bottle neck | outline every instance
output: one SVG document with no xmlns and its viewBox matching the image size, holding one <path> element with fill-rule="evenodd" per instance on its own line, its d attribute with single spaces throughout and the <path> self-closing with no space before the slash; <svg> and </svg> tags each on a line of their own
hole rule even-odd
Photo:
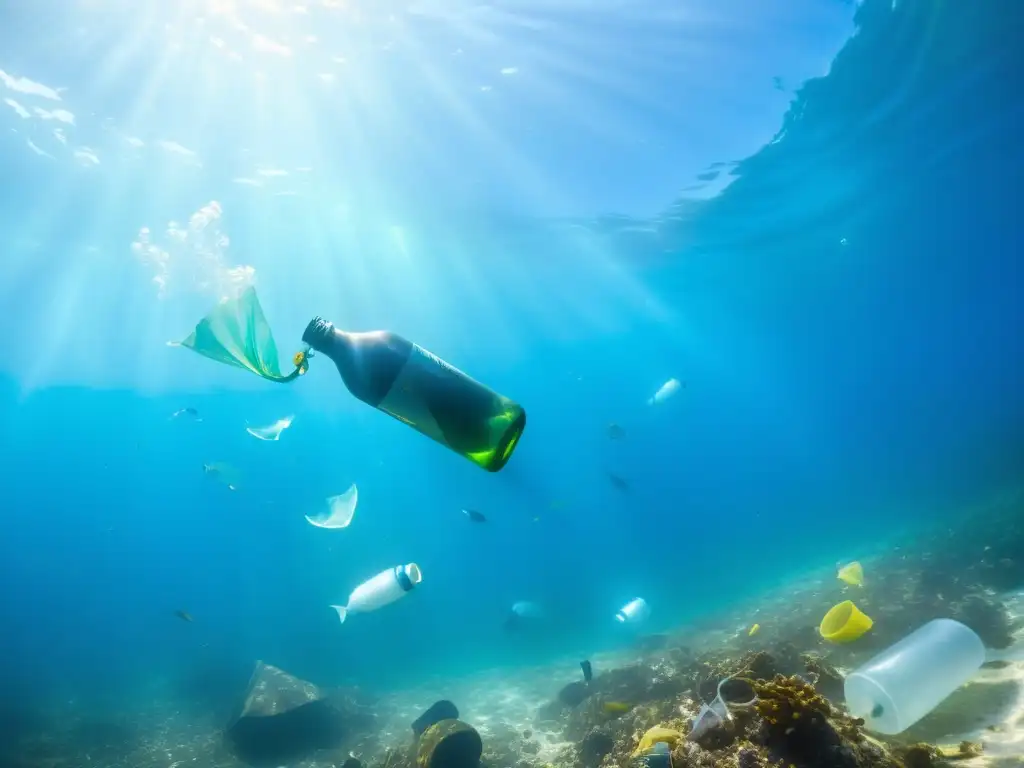
<svg viewBox="0 0 1024 768">
<path fill-rule="evenodd" d="M 413 344 L 400 336 L 383 331 L 353 333 L 340 330 L 319 316 L 310 321 L 302 336 L 302 341 L 315 351 L 332 360 L 337 368 L 345 385 L 354 396 L 375 407 L 379 406 L 390 390 L 413 350 Z"/>
<path fill-rule="evenodd" d="M 325 354 L 330 355 L 338 333 L 333 324 L 318 316 L 310 321 L 302 336 L 302 341 L 315 351 Z"/>
<path fill-rule="evenodd" d="M 313 317 L 302 336 L 302 341 L 315 351 L 333 361 L 346 387 L 357 398 L 375 406 L 387 392 L 376 393 L 367 375 L 364 356 L 359 349 L 352 334 L 339 330 L 331 323 L 320 317 Z"/>
<path fill-rule="evenodd" d="M 352 342 L 351 335 L 338 329 L 330 322 L 320 317 L 313 317 L 302 336 L 302 341 L 317 353 L 321 354 L 333 361 L 347 387 L 358 397 L 363 398 L 365 388 L 360 384 L 361 379 L 356 351 Z"/>
</svg>

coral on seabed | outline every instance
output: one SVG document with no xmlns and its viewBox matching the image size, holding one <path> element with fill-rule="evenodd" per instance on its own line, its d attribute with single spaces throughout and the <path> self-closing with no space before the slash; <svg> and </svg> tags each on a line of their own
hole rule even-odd
<svg viewBox="0 0 1024 768">
<path fill-rule="evenodd" d="M 742 653 L 735 646 L 723 645 L 699 654 L 667 647 L 664 659 L 648 658 L 646 663 L 608 671 L 594 679 L 588 699 L 555 717 L 544 715 L 563 723 L 563 734 L 577 745 L 555 762 L 555 767 L 591 768 L 595 766 L 623 768 L 637 764 L 652 741 L 666 740 L 672 749 L 674 768 L 766 768 L 772 766 L 803 768 L 907 768 L 884 745 L 862 733 L 863 722 L 850 717 L 831 703 L 841 701 L 843 677 L 821 653 L 801 651 L 791 643 L 784 641 Z M 657 738 L 658 733 L 689 734 L 702 702 L 711 702 L 720 691 L 729 706 L 730 718 L 696 738 Z M 620 717 L 610 718 L 604 704 L 620 700 L 636 705 Z M 517 768 L 526 768 L 520 755 Z M 754 704 L 741 706 L 756 697 Z"/>
<path fill-rule="evenodd" d="M 615 746 L 615 739 L 609 734 L 599 728 L 593 728 L 582 741 L 580 745 L 580 758 L 585 766 L 597 766 L 606 755 L 610 754 Z"/>
<path fill-rule="evenodd" d="M 819 719 L 827 719 L 831 713 L 831 707 L 828 701 L 815 691 L 813 687 L 804 681 L 794 677 L 784 677 L 780 675 L 769 681 L 759 681 L 755 683 L 755 690 L 759 699 L 755 706 L 756 711 L 772 729 L 797 727 Z"/>
<path fill-rule="evenodd" d="M 759 699 L 755 708 L 762 722 L 754 739 L 766 747 L 771 758 L 802 768 L 855 768 L 862 766 L 898 768 L 899 764 L 876 743 L 865 738 L 861 730 L 864 721 L 852 718 L 836 709 L 806 681 L 798 677 L 784 677 L 780 675 L 769 681 L 757 681 L 754 686 Z"/>
<path fill-rule="evenodd" d="M 667 688 L 683 691 L 667 700 L 651 701 L 650 688 L 639 679 L 637 666 L 624 674 L 607 673 L 612 679 L 629 680 L 632 691 L 647 700 L 619 718 L 610 720 L 601 710 L 602 696 L 599 692 L 565 718 L 565 734 L 576 742 L 576 748 L 562 755 L 551 768 L 642 768 L 653 744 L 664 740 L 672 750 L 673 768 L 907 768 L 942 765 L 950 753 L 919 745 L 893 754 L 887 746 L 862 732 L 863 720 L 853 718 L 832 703 L 814 684 L 833 691 L 841 689 L 842 677 L 827 661 L 817 655 L 794 653 L 784 646 L 778 653 L 758 651 L 732 658 L 720 653 L 678 669 Z M 717 695 L 719 682 L 731 677 L 720 689 L 729 706 L 729 718 L 695 739 L 690 733 L 702 700 L 707 702 Z M 807 676 L 777 674 L 779 667 L 801 669 Z M 651 680 L 658 674 L 654 666 L 646 668 Z M 920 762 L 927 753 L 934 762 Z"/>
<path fill-rule="evenodd" d="M 844 677 L 838 670 L 820 655 L 808 652 L 801 655 L 804 666 L 809 676 L 813 678 L 813 684 L 816 690 L 832 702 L 840 702 L 844 700 Z"/>
<path fill-rule="evenodd" d="M 984 750 L 980 743 L 968 741 L 962 741 L 956 746 L 955 750 L 939 747 L 941 754 L 948 759 L 966 759 L 979 756 L 983 754 Z"/>
<path fill-rule="evenodd" d="M 515 731 L 510 728 L 498 729 L 492 727 L 488 737 L 485 741 L 481 764 L 490 768 L 539 768 L 542 762 L 538 757 L 541 747 L 531 731 Z"/>
</svg>

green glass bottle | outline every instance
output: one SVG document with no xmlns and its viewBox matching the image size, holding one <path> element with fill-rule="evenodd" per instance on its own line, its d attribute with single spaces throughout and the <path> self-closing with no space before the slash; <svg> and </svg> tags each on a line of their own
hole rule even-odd
<svg viewBox="0 0 1024 768">
<path fill-rule="evenodd" d="M 503 468 L 511 456 L 525 428 L 526 414 L 520 405 L 488 388 L 419 346 L 396 334 L 385 331 L 354 333 L 340 331 L 318 316 L 309 323 L 301 340 L 315 351 L 333 360 L 346 387 L 355 397 L 403 422 L 488 471 L 496 472 Z"/>
</svg>

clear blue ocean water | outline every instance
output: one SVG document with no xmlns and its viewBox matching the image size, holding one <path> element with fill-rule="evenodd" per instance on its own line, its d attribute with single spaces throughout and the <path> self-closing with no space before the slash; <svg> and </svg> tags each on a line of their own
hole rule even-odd
<svg viewBox="0 0 1024 768">
<path fill-rule="evenodd" d="M 259 658 L 312 680 L 378 689 L 618 647 L 633 639 L 611 616 L 637 594 L 653 606 L 648 632 L 695 623 L 840 560 L 867 557 L 893 539 L 956 519 L 966 506 L 1019 483 L 1024 452 L 1024 364 L 1019 180 L 1024 177 L 1024 6 L 1008 1 L 648 0 L 181 1 L 44 0 L 0 8 L 0 227 L 0 492 L 4 523 L 0 537 L 0 680 L 41 700 L 86 698 L 98 708 L 145 698 L 156 683 L 208 670 L 233 685 Z M 322 358 L 301 381 L 280 386 L 165 344 L 184 337 L 225 292 L 253 279 L 284 357 L 298 349 L 301 330 L 318 313 L 349 330 L 388 329 L 404 335 L 526 406 L 528 430 L 506 469 L 490 475 L 353 398 Z M 378 570 L 415 560 L 425 580 L 405 601 L 340 624 L 330 607 Z M 325 532 L 303 520 L 355 482 L 360 505 L 349 529 Z M 545 605 L 544 631 L 509 636 L 501 622 L 520 599 Z M 276 442 L 258 442 L 245 431 L 293 413 L 296 421 Z M 202 471 L 206 462 L 228 462 L 240 475 L 234 492 Z M 646 401 L 672 376 L 686 384 L 674 398 L 652 408 Z M 183 407 L 197 408 L 202 422 L 170 418 Z M 486 525 L 467 523 L 462 508 L 484 512 Z"/>
</svg>

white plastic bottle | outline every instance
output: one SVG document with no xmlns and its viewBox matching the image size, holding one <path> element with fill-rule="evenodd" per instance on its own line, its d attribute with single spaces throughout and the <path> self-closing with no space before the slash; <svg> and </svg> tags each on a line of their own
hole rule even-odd
<svg viewBox="0 0 1024 768">
<path fill-rule="evenodd" d="M 373 611 L 394 602 L 403 597 L 422 581 L 422 574 L 418 564 L 410 563 L 385 570 L 356 587 L 350 595 L 346 605 L 331 605 L 338 613 L 339 619 L 343 624 L 349 612 L 363 613 Z"/>
</svg>

